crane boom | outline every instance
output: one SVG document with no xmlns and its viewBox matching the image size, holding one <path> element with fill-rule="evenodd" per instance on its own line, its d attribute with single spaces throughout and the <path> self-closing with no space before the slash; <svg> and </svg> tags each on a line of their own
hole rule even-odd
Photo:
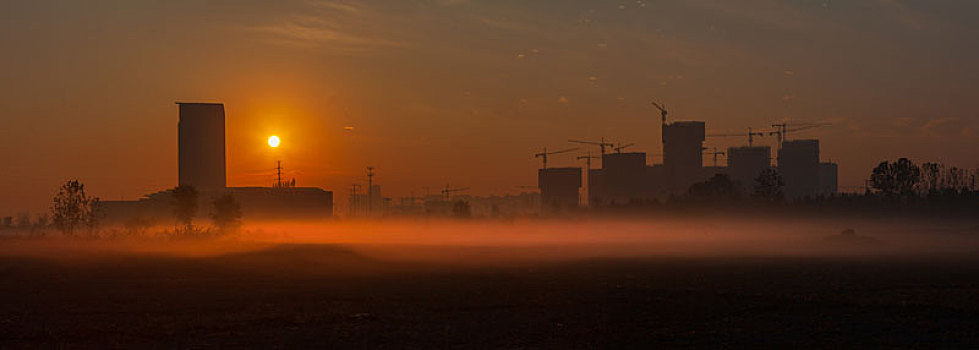
<svg viewBox="0 0 979 350">
<path fill-rule="evenodd" d="M 747 133 L 741 133 L 719 134 L 707 134 L 706 137 L 731 137 L 736 136 L 741 137 L 748 136 L 748 143 L 749 147 L 753 145 L 753 141 L 755 136 L 764 136 L 767 134 L 764 132 L 755 132 L 749 127 Z"/>
<path fill-rule="evenodd" d="M 452 193 L 468 190 L 469 189 L 468 187 L 460 188 L 450 188 L 448 184 L 446 184 L 445 188 L 441 191 L 444 196 L 445 200 L 448 201 Z"/>
<path fill-rule="evenodd" d="M 714 167 L 717 167 L 718 159 L 718 155 L 725 155 L 727 154 L 723 151 L 719 151 L 716 147 L 713 147 L 713 152 L 708 152 L 708 153 L 713 155 L 713 163 Z M 703 150 L 701 151 L 706 151 L 709 149 L 705 147 L 701 149 Z"/>
<path fill-rule="evenodd" d="M 665 125 L 667 124 L 667 111 L 665 105 L 658 104 L 658 103 L 654 101 L 650 102 L 661 112 L 662 124 Z"/>
<path fill-rule="evenodd" d="M 546 146 L 541 153 L 537 153 L 533 156 L 536 158 L 542 158 L 542 169 L 546 169 L 547 161 L 547 156 L 550 155 L 565 153 L 578 150 L 580 148 L 571 148 L 558 151 L 554 151 L 550 152 L 547 151 Z"/>
<path fill-rule="evenodd" d="M 617 153 L 621 153 L 622 150 L 626 148 L 630 147 L 634 145 L 634 143 L 628 143 L 630 144 L 623 145 L 617 146 L 619 147 L 614 147 L 614 149 L 616 152 Z"/>
<path fill-rule="evenodd" d="M 614 147 L 614 144 L 608 142 L 607 143 L 603 137 L 600 141 L 592 141 L 572 140 L 568 140 L 568 142 L 573 143 L 585 144 L 599 146 L 602 154 L 606 154 L 606 147 Z"/>
<path fill-rule="evenodd" d="M 784 123 L 772 124 L 772 127 L 776 129 L 767 134 L 776 136 L 777 140 L 778 149 L 781 150 L 782 144 L 788 137 L 788 132 L 796 132 L 824 126 L 832 125 L 832 123 L 827 122 L 805 123 L 790 124 L 782 122 Z M 795 128 L 789 130 L 789 126 L 795 126 Z"/>
</svg>

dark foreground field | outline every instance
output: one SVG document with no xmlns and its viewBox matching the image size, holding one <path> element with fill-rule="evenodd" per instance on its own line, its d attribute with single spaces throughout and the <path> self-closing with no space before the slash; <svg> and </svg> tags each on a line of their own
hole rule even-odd
<svg viewBox="0 0 979 350">
<path fill-rule="evenodd" d="M 656 347 L 935 347 L 979 347 L 979 261 L 966 258 L 926 257 L 896 261 L 892 258 L 650 258 L 592 259 L 567 262 L 529 262 L 483 265 L 452 265 L 379 261 L 343 247 L 324 245 L 283 245 L 245 253 L 197 258 L 115 254 L 54 259 L 3 257 L 0 261 L 0 347 L 200 347 L 211 346 L 388 348 L 479 347 L 493 348 Z"/>
</svg>

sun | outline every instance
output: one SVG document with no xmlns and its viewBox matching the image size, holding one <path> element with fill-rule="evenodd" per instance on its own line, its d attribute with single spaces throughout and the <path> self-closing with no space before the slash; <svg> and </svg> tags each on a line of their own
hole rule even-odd
<svg viewBox="0 0 979 350">
<path fill-rule="evenodd" d="M 269 137 L 268 142 L 269 146 L 275 148 L 279 146 L 280 142 L 280 140 L 278 136 L 277 136 L 274 135 Z"/>
</svg>

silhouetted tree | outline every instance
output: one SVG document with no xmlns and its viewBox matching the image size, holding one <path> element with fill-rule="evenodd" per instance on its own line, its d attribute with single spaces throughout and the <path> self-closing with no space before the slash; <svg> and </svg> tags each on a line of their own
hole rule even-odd
<svg viewBox="0 0 979 350">
<path fill-rule="evenodd" d="M 104 216 L 104 213 L 101 200 L 97 197 L 93 197 L 89 203 L 89 207 L 88 214 L 86 218 L 85 225 L 88 229 L 91 235 L 95 235 L 98 231 L 100 225 Z"/>
<path fill-rule="evenodd" d="M 769 168 L 762 171 L 760 175 L 755 180 L 754 191 L 752 197 L 762 200 L 772 202 L 780 201 L 784 199 L 784 195 L 783 190 L 784 186 L 784 182 L 781 175 L 777 169 L 773 168 Z"/>
<path fill-rule="evenodd" d="M 88 197 L 84 190 L 84 185 L 77 180 L 68 180 L 60 189 L 58 194 L 54 197 L 52 210 L 53 222 L 55 226 L 65 235 L 69 236 L 74 235 L 76 228 L 83 225 L 87 225 L 94 230 L 97 225 L 96 218 L 98 214 L 99 201 L 97 197 Z"/>
<path fill-rule="evenodd" d="M 198 192 L 193 186 L 185 185 L 180 185 L 172 190 L 173 199 L 173 208 L 175 217 L 178 223 L 183 224 L 186 230 L 189 232 L 193 230 L 193 226 L 192 221 L 198 209 Z"/>
<path fill-rule="evenodd" d="M 941 176 L 941 167 L 938 163 L 929 162 L 921 164 L 921 171 L 922 183 L 925 187 L 922 192 L 926 194 L 931 194 L 939 190 L 939 184 Z"/>
<path fill-rule="evenodd" d="M 954 190 L 959 191 L 967 187 L 967 175 L 965 170 L 954 166 L 949 168 L 947 172 L 947 176 L 946 187 Z"/>
<path fill-rule="evenodd" d="M 43 236 L 46 234 L 46 230 L 49 226 L 49 219 L 47 214 L 39 214 L 31 227 L 31 234 L 35 236 Z"/>
<path fill-rule="evenodd" d="M 226 194 L 215 200 L 214 199 L 211 217 L 215 225 L 223 232 L 232 232 L 237 230 L 240 226 L 241 215 L 241 210 L 239 205 L 232 195 Z"/>
<path fill-rule="evenodd" d="M 146 233 L 149 228 L 153 226 L 153 222 L 148 219 L 141 217 L 137 217 L 128 218 L 123 224 L 126 235 L 133 237 L 141 236 Z"/>
<path fill-rule="evenodd" d="M 17 228 L 27 230 L 25 229 L 30 229 L 32 225 L 31 217 L 29 213 L 19 213 L 16 219 L 16 226 Z"/>
<path fill-rule="evenodd" d="M 694 199 L 735 199 L 739 196 L 738 187 L 728 175 L 724 174 L 716 174 L 711 178 L 704 182 L 696 183 L 691 186 L 688 191 L 689 196 Z"/>
<path fill-rule="evenodd" d="M 919 183 L 921 176 L 921 169 L 907 158 L 901 158 L 895 162 L 889 162 L 885 161 L 881 163 L 872 171 L 871 178 L 871 183 L 873 187 L 885 195 L 892 196 L 896 195 L 901 196 L 910 196 L 914 195 L 915 187 Z"/>
</svg>

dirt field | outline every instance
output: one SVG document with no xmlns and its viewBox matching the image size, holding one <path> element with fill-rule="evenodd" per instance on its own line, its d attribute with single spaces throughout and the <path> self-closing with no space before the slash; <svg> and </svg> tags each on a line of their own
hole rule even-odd
<svg viewBox="0 0 979 350">
<path fill-rule="evenodd" d="M 483 264 L 389 261 L 375 259 L 362 248 L 323 244 L 279 244 L 246 251 L 200 257 L 139 253 L 70 254 L 54 250 L 48 258 L 7 253 L 0 260 L 0 347 L 203 347 L 210 346 L 388 348 L 548 348 L 593 347 L 609 348 L 662 347 L 944 347 L 975 348 L 979 343 L 979 259 L 944 254 L 896 260 L 884 257 L 664 257 L 585 258 L 566 261 L 519 260 Z M 423 247 L 432 250 L 456 250 L 457 256 L 478 255 L 491 256 L 512 248 Z M 524 247 L 525 253 L 556 248 Z M 385 247 L 390 250 L 423 248 L 415 247 Z"/>
</svg>

